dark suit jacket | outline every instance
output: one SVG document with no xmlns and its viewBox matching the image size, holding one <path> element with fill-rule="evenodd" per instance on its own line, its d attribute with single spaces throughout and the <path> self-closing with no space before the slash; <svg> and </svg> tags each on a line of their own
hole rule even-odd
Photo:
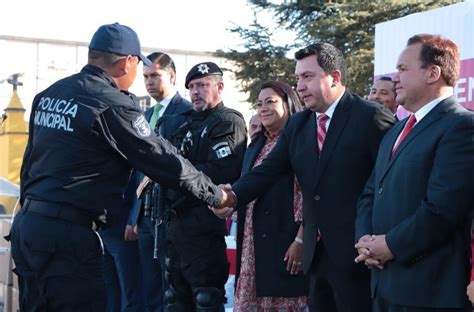
<svg viewBox="0 0 474 312">
<path fill-rule="evenodd" d="M 460 308 L 467 304 L 466 287 L 469 280 L 470 265 L 469 261 L 470 235 L 470 210 L 474 206 L 472 193 L 474 192 L 474 114 L 465 110 L 451 97 L 441 102 L 416 125 L 401 144 L 394 156 L 390 157 L 392 148 L 406 121 L 399 122 L 385 137 L 382 142 L 374 171 L 359 202 L 356 229 L 356 240 L 366 234 L 386 234 L 386 242 L 396 259 L 385 264 L 384 270 L 373 269 L 372 278 L 372 294 L 383 297 L 393 304 L 438 308 Z"/>
<path fill-rule="evenodd" d="M 308 277 L 301 275 L 290 275 L 286 268 L 287 262 L 283 261 L 286 251 L 294 240 L 298 231 L 299 225 L 294 220 L 294 207 L 293 202 L 294 176 L 291 172 L 280 176 L 270 189 L 258 198 L 254 207 L 253 217 L 255 261 L 256 289 L 257 296 L 286 297 L 306 296 L 308 292 Z M 260 152 L 266 141 L 266 137 L 262 130 L 248 147 L 244 158 L 242 170 L 243 175 L 251 170 Z M 236 280 L 238 279 L 240 271 L 243 235 L 246 215 L 246 205 L 238 205 L 237 261 Z"/>
<path fill-rule="evenodd" d="M 172 135 L 185 120 L 185 117 L 181 115 L 183 113 L 192 109 L 192 103 L 179 95 L 181 94 L 177 93 L 175 95 L 167 106 L 163 114 L 158 121 L 156 126 L 160 135 L 166 139 L 170 139 Z M 135 198 L 133 202 L 132 208 L 129 213 L 128 224 L 133 225 L 137 225 L 141 210 L 141 201 L 142 200 Z M 134 170 L 129 185 L 136 190 L 138 185 L 144 176 L 141 172 Z M 150 107 L 144 114 L 145 118 L 150 121 L 154 108 Z"/>
<path fill-rule="evenodd" d="M 354 261 L 356 254 L 353 234 L 357 201 L 372 170 L 375 161 L 379 143 L 386 130 L 392 126 L 394 118 L 390 111 L 380 105 L 366 101 L 346 91 L 339 103 L 330 122 L 322 154 L 318 159 L 317 153 L 315 113 L 307 110 L 292 115 L 275 147 L 262 164 L 240 179 L 233 187 L 240 203 L 248 202 L 264 192 L 280 175 L 294 172 L 301 186 L 304 200 L 303 214 L 304 236 L 304 272 L 308 272 L 313 260 L 316 243 L 317 231 L 319 227 L 328 254 L 333 265 L 339 270 L 364 272 L 362 266 L 355 266 Z"/>
</svg>

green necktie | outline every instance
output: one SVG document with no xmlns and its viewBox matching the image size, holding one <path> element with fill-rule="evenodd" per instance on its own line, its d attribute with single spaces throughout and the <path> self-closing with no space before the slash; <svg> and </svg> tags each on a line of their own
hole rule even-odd
<svg viewBox="0 0 474 312">
<path fill-rule="evenodd" d="M 157 122 L 159 118 L 159 113 L 161 109 L 164 106 L 159 103 L 157 103 L 154 107 L 153 113 L 150 120 L 150 125 L 152 129 L 155 129 Z"/>
</svg>

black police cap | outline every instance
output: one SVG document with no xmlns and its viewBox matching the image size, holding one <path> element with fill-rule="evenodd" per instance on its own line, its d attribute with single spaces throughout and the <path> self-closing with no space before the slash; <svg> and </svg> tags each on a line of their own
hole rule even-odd
<svg viewBox="0 0 474 312">
<path fill-rule="evenodd" d="M 208 76 L 213 75 L 218 75 L 222 76 L 223 74 L 222 70 L 220 69 L 218 65 L 212 62 L 203 62 L 205 63 L 200 63 L 193 66 L 186 76 L 185 85 L 185 86 L 188 90 L 188 85 L 191 80 Z"/>
</svg>

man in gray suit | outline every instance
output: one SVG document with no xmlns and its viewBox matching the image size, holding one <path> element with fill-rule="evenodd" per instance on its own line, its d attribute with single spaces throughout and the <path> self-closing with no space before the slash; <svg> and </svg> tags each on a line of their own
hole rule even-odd
<svg viewBox="0 0 474 312">
<path fill-rule="evenodd" d="M 465 292 L 470 276 L 470 211 L 474 205 L 473 199 L 474 157 L 474 114 L 460 106 L 453 95 L 454 87 L 459 75 L 459 52 L 455 43 L 440 36 L 424 34 L 411 37 L 399 57 L 397 64 L 398 73 L 394 76 L 398 103 L 412 113 L 410 117 L 394 126 L 386 135 L 381 143 L 374 171 L 359 202 L 356 223 L 356 245 L 359 255 L 355 262 L 363 262 L 372 267 L 371 291 L 374 298 L 374 312 L 404 311 L 408 312 L 431 311 L 472 311 Z"/>
</svg>

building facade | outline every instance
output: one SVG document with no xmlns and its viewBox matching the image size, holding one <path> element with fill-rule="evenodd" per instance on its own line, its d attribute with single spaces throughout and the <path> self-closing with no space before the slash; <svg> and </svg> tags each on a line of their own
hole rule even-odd
<svg viewBox="0 0 474 312">
<path fill-rule="evenodd" d="M 19 185 L 19 177 L 22 159 L 28 136 L 28 122 L 32 100 L 35 95 L 57 80 L 78 72 L 87 63 L 88 43 L 82 42 L 21 37 L 0 35 L 0 50 L 2 54 L 0 61 L 0 116 L 2 116 L 0 123 L 0 176 Z M 233 65 L 224 59 L 215 56 L 210 52 L 201 52 L 143 47 L 142 50 L 145 55 L 157 51 L 169 54 L 173 59 L 176 65 L 177 75 L 176 86 L 181 95 L 189 99 L 188 90 L 184 87 L 185 77 L 190 68 L 200 62 L 212 61 L 224 69 L 224 79 L 225 88 L 223 97 L 225 105 L 240 111 L 248 121 L 252 114 L 249 103 L 245 102 L 247 96 L 238 90 L 237 84 L 231 72 L 225 69 L 231 69 Z M 138 76 L 130 90 L 139 97 L 142 108 L 150 107 L 151 101 L 144 85 L 141 66 L 139 66 Z M 7 213 L 12 211 L 15 201 L 9 198 L 0 197 L 0 203 L 6 207 Z M 13 85 L 14 90 L 12 95 L 11 78 L 15 76 L 17 80 Z M 17 85 L 23 86 L 17 90 Z M 20 76 L 21 83 L 17 82 Z"/>
</svg>

